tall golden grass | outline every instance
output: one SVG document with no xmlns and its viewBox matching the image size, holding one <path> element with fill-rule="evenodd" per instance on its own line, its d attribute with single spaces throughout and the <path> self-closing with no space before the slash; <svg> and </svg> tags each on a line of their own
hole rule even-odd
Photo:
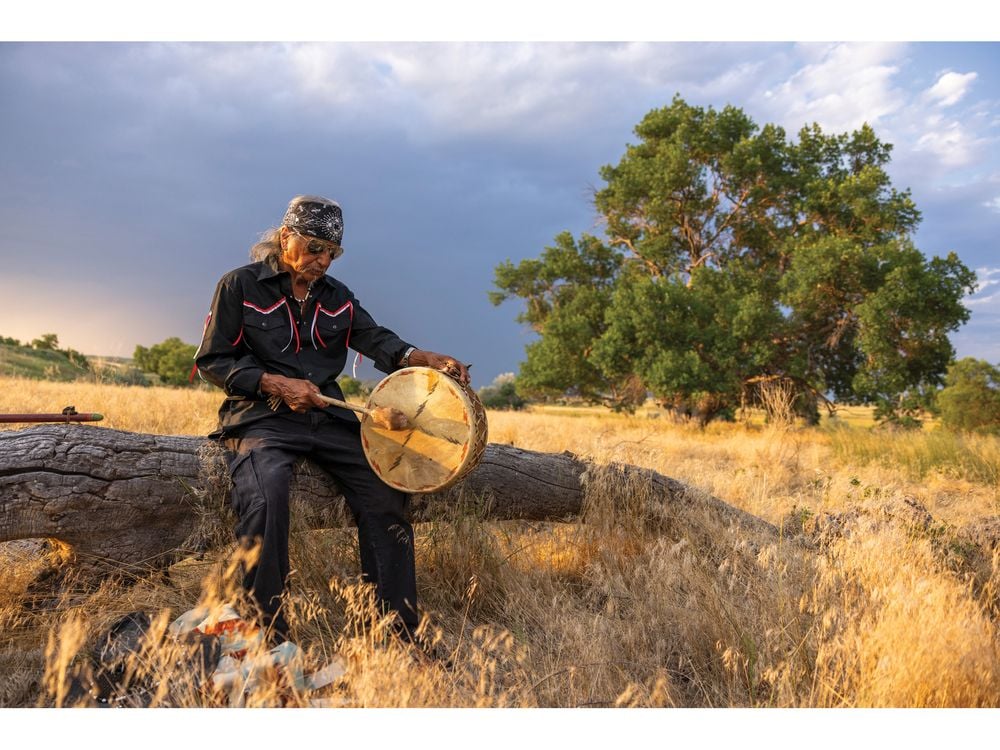
<svg viewBox="0 0 1000 750">
<path fill-rule="evenodd" d="M 806 428 L 787 425 L 712 424 L 706 431 L 649 417 L 543 409 L 526 413 L 490 413 L 490 440 L 535 450 L 576 452 L 600 467 L 588 477 L 582 523 L 488 522 L 461 508 L 444 521 L 416 526 L 418 574 L 426 631 L 445 659 L 421 659 L 391 637 L 371 608 L 370 592 L 359 584 L 354 531 L 293 528 L 288 605 L 292 636 L 315 666 L 339 653 L 348 673 L 319 695 L 290 692 L 277 675 L 256 685 L 250 705 L 437 706 L 995 706 L 1000 704 L 1000 556 L 980 537 L 963 533 L 998 514 L 999 441 L 956 437 L 937 431 L 894 435 L 857 428 Z M 149 644 L 129 668 L 131 685 L 147 687 L 144 704 L 222 706 L 226 698 L 197 681 L 163 631 L 170 619 L 200 603 L 209 606 L 234 597 L 229 547 L 176 563 L 165 576 L 111 577 L 97 583 L 67 572 L 57 584 L 43 578 L 54 563 L 0 544 L 0 704 L 23 706 L 67 703 L 67 682 L 101 632 L 127 611 L 143 610 L 154 619 Z M 0 411 L 58 411 L 67 404 L 106 414 L 108 427 L 173 434 L 205 434 L 214 424 L 218 393 L 10 380 L 0 380 Z M 648 467 L 768 520 L 782 530 L 777 538 L 753 537 L 693 507 L 674 510 L 668 522 L 652 517 L 650 491 L 616 469 L 618 462 Z"/>
</svg>

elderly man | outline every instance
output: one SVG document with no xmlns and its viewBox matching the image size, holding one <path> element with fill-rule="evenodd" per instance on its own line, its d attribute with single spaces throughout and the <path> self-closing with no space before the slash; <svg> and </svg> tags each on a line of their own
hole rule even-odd
<svg viewBox="0 0 1000 750">
<path fill-rule="evenodd" d="M 349 347 L 370 358 L 377 368 L 387 373 L 408 365 L 437 368 L 468 384 L 469 376 L 466 366 L 452 357 L 418 349 L 378 324 L 343 283 L 326 274 L 331 262 L 342 254 L 343 216 L 338 203 L 318 196 L 298 196 L 290 202 L 281 226 L 268 230 L 251 250 L 252 263 L 225 274 L 217 286 L 195 364 L 203 378 L 225 390 L 218 429 L 210 436 L 222 440 L 231 457 L 232 505 L 239 518 L 235 533 L 244 545 L 261 544 L 256 564 L 245 567 L 243 583 L 257 601 L 274 643 L 287 639 L 288 627 L 279 603 L 288 573 L 289 487 L 293 463 L 305 455 L 334 476 L 357 523 L 362 579 L 373 584 L 382 609 L 398 614 L 398 630 L 404 638 L 412 638 L 418 621 L 412 526 L 405 520 L 408 496 L 384 484 L 370 468 L 361 448 L 359 421 L 352 411 L 327 405 L 317 394 L 344 399 L 336 379 L 345 365 Z M 275 396 L 282 402 L 276 411 L 267 402 Z"/>
</svg>

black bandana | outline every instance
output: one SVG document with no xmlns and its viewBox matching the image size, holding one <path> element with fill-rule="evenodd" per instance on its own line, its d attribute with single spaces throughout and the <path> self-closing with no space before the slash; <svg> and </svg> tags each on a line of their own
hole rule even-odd
<svg viewBox="0 0 1000 750">
<path fill-rule="evenodd" d="M 344 227 L 342 213 L 340 206 L 334 202 L 323 199 L 313 200 L 309 197 L 299 197 L 292 200 L 283 219 L 283 225 L 302 233 L 340 245 L 342 240 Z"/>
</svg>

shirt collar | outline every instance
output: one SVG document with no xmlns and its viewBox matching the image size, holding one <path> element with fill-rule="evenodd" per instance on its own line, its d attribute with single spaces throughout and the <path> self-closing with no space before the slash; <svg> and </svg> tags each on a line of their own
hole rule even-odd
<svg viewBox="0 0 1000 750">
<path fill-rule="evenodd" d="M 273 259 L 266 259 L 260 262 L 257 274 L 257 279 L 261 281 L 278 276 L 281 273 L 277 267 L 276 261 Z"/>
</svg>

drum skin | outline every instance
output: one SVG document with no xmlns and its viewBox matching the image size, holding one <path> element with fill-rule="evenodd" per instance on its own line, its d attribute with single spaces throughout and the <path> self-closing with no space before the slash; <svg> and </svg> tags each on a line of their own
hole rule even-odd
<svg viewBox="0 0 1000 750">
<path fill-rule="evenodd" d="M 394 372 L 382 380 L 370 394 L 367 408 L 386 407 L 397 409 L 407 417 L 413 428 L 404 430 L 388 430 L 374 426 L 369 418 L 362 419 L 361 432 L 363 450 L 371 467 L 386 484 L 407 493 L 426 493 L 442 490 L 460 480 L 480 462 L 487 443 L 488 427 L 484 408 L 474 392 L 438 370 L 422 367 L 410 367 Z"/>
</svg>

